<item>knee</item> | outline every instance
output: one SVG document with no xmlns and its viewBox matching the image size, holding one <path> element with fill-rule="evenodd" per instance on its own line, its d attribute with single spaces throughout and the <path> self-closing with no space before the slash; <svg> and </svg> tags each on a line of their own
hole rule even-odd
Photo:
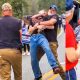
<svg viewBox="0 0 80 80">
<path fill-rule="evenodd" d="M 50 47 L 45 47 L 44 50 L 48 52 L 52 52 L 51 51 Z"/>
</svg>

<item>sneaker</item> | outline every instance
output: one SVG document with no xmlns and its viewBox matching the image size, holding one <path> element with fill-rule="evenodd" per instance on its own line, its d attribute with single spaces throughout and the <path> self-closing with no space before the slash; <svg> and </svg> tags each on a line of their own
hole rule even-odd
<svg viewBox="0 0 80 80">
<path fill-rule="evenodd" d="M 23 53 L 22 54 L 22 55 L 26 55 L 28 53 L 25 52 Z"/>
<path fill-rule="evenodd" d="M 27 55 L 28 57 L 30 54 L 30 52 L 28 52 Z"/>
<path fill-rule="evenodd" d="M 58 67 L 54 67 L 53 70 L 54 74 L 56 74 L 60 73 L 60 68 Z"/>
</svg>

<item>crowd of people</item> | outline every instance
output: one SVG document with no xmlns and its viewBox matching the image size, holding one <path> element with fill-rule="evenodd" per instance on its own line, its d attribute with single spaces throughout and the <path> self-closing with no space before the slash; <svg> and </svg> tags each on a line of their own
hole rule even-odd
<svg viewBox="0 0 80 80">
<path fill-rule="evenodd" d="M 80 57 L 80 18 L 78 21 L 78 26 L 77 26 L 74 31 L 73 28 L 70 22 L 72 20 L 75 8 L 73 4 L 73 0 L 66 0 L 66 11 L 60 17 L 58 14 L 58 9 L 57 5 L 54 4 L 50 5 L 49 9 L 48 11 L 44 10 L 40 10 L 37 14 L 28 16 L 23 16 L 23 18 L 21 19 L 15 19 L 17 18 L 13 17 L 12 6 L 8 3 L 4 3 L 2 6 L 2 16 L 0 19 L 0 79 L 3 80 L 11 80 L 11 67 L 12 65 L 15 80 L 22 80 L 22 55 L 24 55 L 26 54 L 31 56 L 31 64 L 35 79 L 33 80 L 42 80 L 42 73 L 39 66 L 39 62 L 43 55 L 46 54 L 48 61 L 54 73 L 55 74 L 59 74 L 62 79 L 63 80 L 77 80 L 76 73 L 75 69 L 74 68 L 77 64 Z M 57 50 L 58 46 L 57 35 L 58 28 L 61 29 L 59 28 L 63 27 L 65 34 L 65 55 L 66 61 L 65 59 L 66 65 L 65 63 L 66 70 L 64 71 L 58 59 L 58 55 Z M 28 53 L 27 51 L 28 49 Z"/>
</svg>

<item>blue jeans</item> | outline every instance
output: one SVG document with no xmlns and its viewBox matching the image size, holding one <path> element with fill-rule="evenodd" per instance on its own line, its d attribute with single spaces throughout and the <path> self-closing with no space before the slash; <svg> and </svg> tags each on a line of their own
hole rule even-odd
<svg viewBox="0 0 80 80">
<path fill-rule="evenodd" d="M 73 67 L 72 69 L 66 72 L 66 80 L 77 80 L 76 73 L 75 69 Z"/>
<path fill-rule="evenodd" d="M 44 35 L 40 34 L 35 34 L 31 36 L 30 43 L 30 48 L 31 58 L 31 62 L 32 68 L 36 79 L 37 78 L 41 76 L 41 72 L 39 66 L 39 64 L 37 56 L 37 50 L 38 46 L 41 46 L 45 52 L 47 56 L 48 61 L 51 67 L 53 68 L 58 66 L 54 56 L 49 46 L 49 44 L 47 40 Z"/>
</svg>

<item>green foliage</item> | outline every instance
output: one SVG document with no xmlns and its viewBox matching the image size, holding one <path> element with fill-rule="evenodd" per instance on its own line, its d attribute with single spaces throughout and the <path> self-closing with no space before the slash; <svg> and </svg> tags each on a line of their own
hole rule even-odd
<svg viewBox="0 0 80 80">
<path fill-rule="evenodd" d="M 11 4 L 13 7 L 13 11 L 15 16 L 21 18 L 22 16 L 22 1 L 20 0 L 13 0 L 15 1 L 12 0 Z"/>
<path fill-rule="evenodd" d="M 1 11 L 1 7 L 3 3 L 8 2 L 12 5 L 13 9 L 13 13 L 15 17 L 21 18 L 23 14 L 24 15 L 31 15 L 37 13 L 39 10 L 44 9 L 48 10 L 51 4 L 53 4 L 53 3 L 57 5 L 58 7 L 58 13 L 60 14 L 64 12 L 65 10 L 65 0 L 0 0 L 0 11 Z M 0 14 L 1 16 L 1 13 Z"/>
<path fill-rule="evenodd" d="M 26 1 L 26 4 L 29 4 L 27 6 L 24 6 L 24 9 L 25 11 L 22 12 L 28 15 L 29 14 L 30 15 L 30 14 L 34 14 L 37 13 L 39 10 L 44 9 L 48 10 L 51 4 L 56 4 L 58 6 L 58 12 L 59 14 L 63 13 L 65 11 L 65 0 L 23 0 L 23 1 Z M 27 11 L 26 10 L 27 10 Z"/>
<path fill-rule="evenodd" d="M 20 0 L 12 0 L 11 3 L 11 4 L 13 7 L 13 12 L 14 16 L 18 17 L 19 18 L 23 17 L 22 16 L 22 1 Z"/>
<path fill-rule="evenodd" d="M 38 5 L 39 3 L 39 9 L 49 9 L 50 5 L 52 4 L 56 4 L 58 7 L 58 13 L 60 14 L 65 11 L 65 0 L 44 0 L 44 3 L 43 0 L 39 0 Z M 44 4 L 45 4 L 45 5 L 44 6 Z"/>
<path fill-rule="evenodd" d="M 27 15 L 31 15 L 37 13 L 38 11 L 38 3 L 37 5 L 38 0 L 22 0 L 26 2 L 24 3 L 28 6 L 22 6 L 24 7 L 23 14 Z M 23 5 L 24 5 L 24 4 L 23 3 Z"/>
<path fill-rule="evenodd" d="M 23 15 L 29 14 L 29 10 L 28 7 L 29 9 L 28 5 L 29 6 L 27 2 L 24 0 L 22 0 L 22 11 Z"/>
</svg>

